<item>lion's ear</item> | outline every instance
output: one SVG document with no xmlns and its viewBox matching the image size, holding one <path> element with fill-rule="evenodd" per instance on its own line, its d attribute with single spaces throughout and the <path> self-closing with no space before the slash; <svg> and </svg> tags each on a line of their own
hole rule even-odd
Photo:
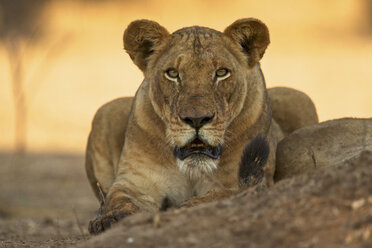
<svg viewBox="0 0 372 248">
<path fill-rule="evenodd" d="M 268 27 L 258 19 L 248 18 L 246 19 L 241 19 L 236 21 L 224 30 L 224 34 L 230 38 L 241 46 L 243 51 L 248 57 L 248 65 L 251 67 L 255 65 L 263 56 L 266 49 L 270 42 Z"/>
<path fill-rule="evenodd" d="M 129 25 L 125 31 L 123 39 L 124 43 L 124 48 L 128 53 L 133 61 L 143 72 L 146 70 L 148 58 L 154 53 L 159 46 L 169 35 L 168 31 L 157 23 L 153 21 L 145 20 L 136 20 L 129 24 Z"/>
</svg>

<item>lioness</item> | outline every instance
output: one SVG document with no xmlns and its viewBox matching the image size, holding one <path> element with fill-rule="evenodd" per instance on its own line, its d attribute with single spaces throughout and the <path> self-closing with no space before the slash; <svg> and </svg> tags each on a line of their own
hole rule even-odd
<svg viewBox="0 0 372 248">
<path fill-rule="evenodd" d="M 96 114 L 87 146 L 86 161 L 87 174 L 94 191 L 102 203 L 100 215 L 89 223 L 89 231 L 94 234 L 101 232 L 120 219 L 141 210 L 153 212 L 171 206 L 178 206 L 208 201 L 236 192 L 240 185 L 272 184 L 275 167 L 275 153 L 277 142 L 284 137 L 281 129 L 273 118 L 269 98 L 259 63 L 269 43 L 269 33 L 267 27 L 258 19 L 241 19 L 228 26 L 222 33 L 209 28 L 195 26 L 181 29 L 171 34 L 156 22 L 145 20 L 134 21 L 126 29 L 124 35 L 124 47 L 133 61 L 144 72 L 144 79 L 134 98 L 123 98 L 112 101 L 101 108 Z M 318 122 L 314 106 L 307 104 L 309 100 L 306 95 L 290 89 L 282 89 L 286 96 L 295 96 L 289 102 L 285 100 L 281 104 L 288 107 L 295 102 L 303 111 L 299 113 L 294 112 L 290 114 L 303 121 L 284 127 L 286 122 L 281 123 L 283 130 L 293 129 Z M 242 181 L 238 178 L 239 164 L 244 177 Z M 250 165 L 243 169 L 245 163 Z M 309 112 L 313 117 L 308 119 Z"/>
</svg>

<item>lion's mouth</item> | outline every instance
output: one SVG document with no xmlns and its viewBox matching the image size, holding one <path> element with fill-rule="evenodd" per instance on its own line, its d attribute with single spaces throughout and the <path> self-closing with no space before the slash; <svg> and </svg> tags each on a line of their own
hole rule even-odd
<svg viewBox="0 0 372 248">
<path fill-rule="evenodd" d="M 200 139 L 197 136 L 196 138 L 184 146 L 182 147 L 175 146 L 174 152 L 175 156 L 181 160 L 183 160 L 191 155 L 196 154 L 200 154 L 205 155 L 213 159 L 218 159 L 221 154 L 222 148 L 221 150 L 221 145 L 215 146 L 211 146 L 204 142 Z"/>
</svg>

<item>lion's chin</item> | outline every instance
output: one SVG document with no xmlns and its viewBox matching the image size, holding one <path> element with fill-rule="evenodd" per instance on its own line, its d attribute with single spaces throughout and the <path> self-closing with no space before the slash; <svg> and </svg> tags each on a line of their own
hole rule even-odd
<svg viewBox="0 0 372 248">
<path fill-rule="evenodd" d="M 212 159 L 204 155 L 200 154 L 193 154 L 182 160 L 178 159 L 177 160 L 177 165 L 180 171 L 192 179 L 194 179 L 201 178 L 203 175 L 210 174 L 217 168 L 218 163 L 219 159 Z"/>
<path fill-rule="evenodd" d="M 203 141 L 197 137 L 187 144 L 185 146 L 181 147 L 176 146 L 174 149 L 174 154 L 178 159 L 183 160 L 191 156 L 197 155 L 203 157 L 201 156 L 206 156 L 210 158 L 211 159 L 217 159 L 220 157 L 222 149 L 221 150 L 221 145 L 213 146 L 210 145 Z"/>
</svg>

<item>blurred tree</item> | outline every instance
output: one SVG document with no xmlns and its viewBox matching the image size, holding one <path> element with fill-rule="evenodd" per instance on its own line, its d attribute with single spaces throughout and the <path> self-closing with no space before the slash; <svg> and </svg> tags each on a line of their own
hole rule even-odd
<svg viewBox="0 0 372 248">
<path fill-rule="evenodd" d="M 15 150 L 16 154 L 23 154 L 26 148 L 27 130 L 27 110 L 26 97 L 24 85 L 24 80 L 23 55 L 28 45 L 32 43 L 37 42 L 42 35 L 43 19 L 45 8 L 49 0 L 0 0 L 0 41 L 6 49 L 10 65 L 11 75 L 11 80 L 13 95 L 15 110 Z"/>
<path fill-rule="evenodd" d="M 367 31 L 370 36 L 372 33 L 372 0 L 365 0 L 366 2 L 366 6 L 368 22 Z"/>
<path fill-rule="evenodd" d="M 58 1 L 48 0 L 0 0 L 0 43 L 6 50 L 10 66 L 12 91 L 14 101 L 15 115 L 15 154 L 20 155 L 24 154 L 26 150 L 27 140 L 28 112 L 27 106 L 30 102 L 29 96 L 26 100 L 26 96 L 33 92 L 25 93 L 29 89 L 25 87 L 24 74 L 25 76 L 24 61 L 25 53 L 31 44 L 38 43 L 43 36 L 46 26 L 47 21 L 46 14 L 48 5 L 53 2 L 55 3 Z M 45 73 L 51 65 L 52 60 L 57 58 L 67 46 L 72 37 L 70 34 L 66 34 L 59 38 L 56 38 L 56 42 L 46 49 L 46 53 L 38 72 L 29 82 L 35 90 L 39 86 Z M 77 0 L 91 4 L 108 1 L 110 0 Z"/>
</svg>

